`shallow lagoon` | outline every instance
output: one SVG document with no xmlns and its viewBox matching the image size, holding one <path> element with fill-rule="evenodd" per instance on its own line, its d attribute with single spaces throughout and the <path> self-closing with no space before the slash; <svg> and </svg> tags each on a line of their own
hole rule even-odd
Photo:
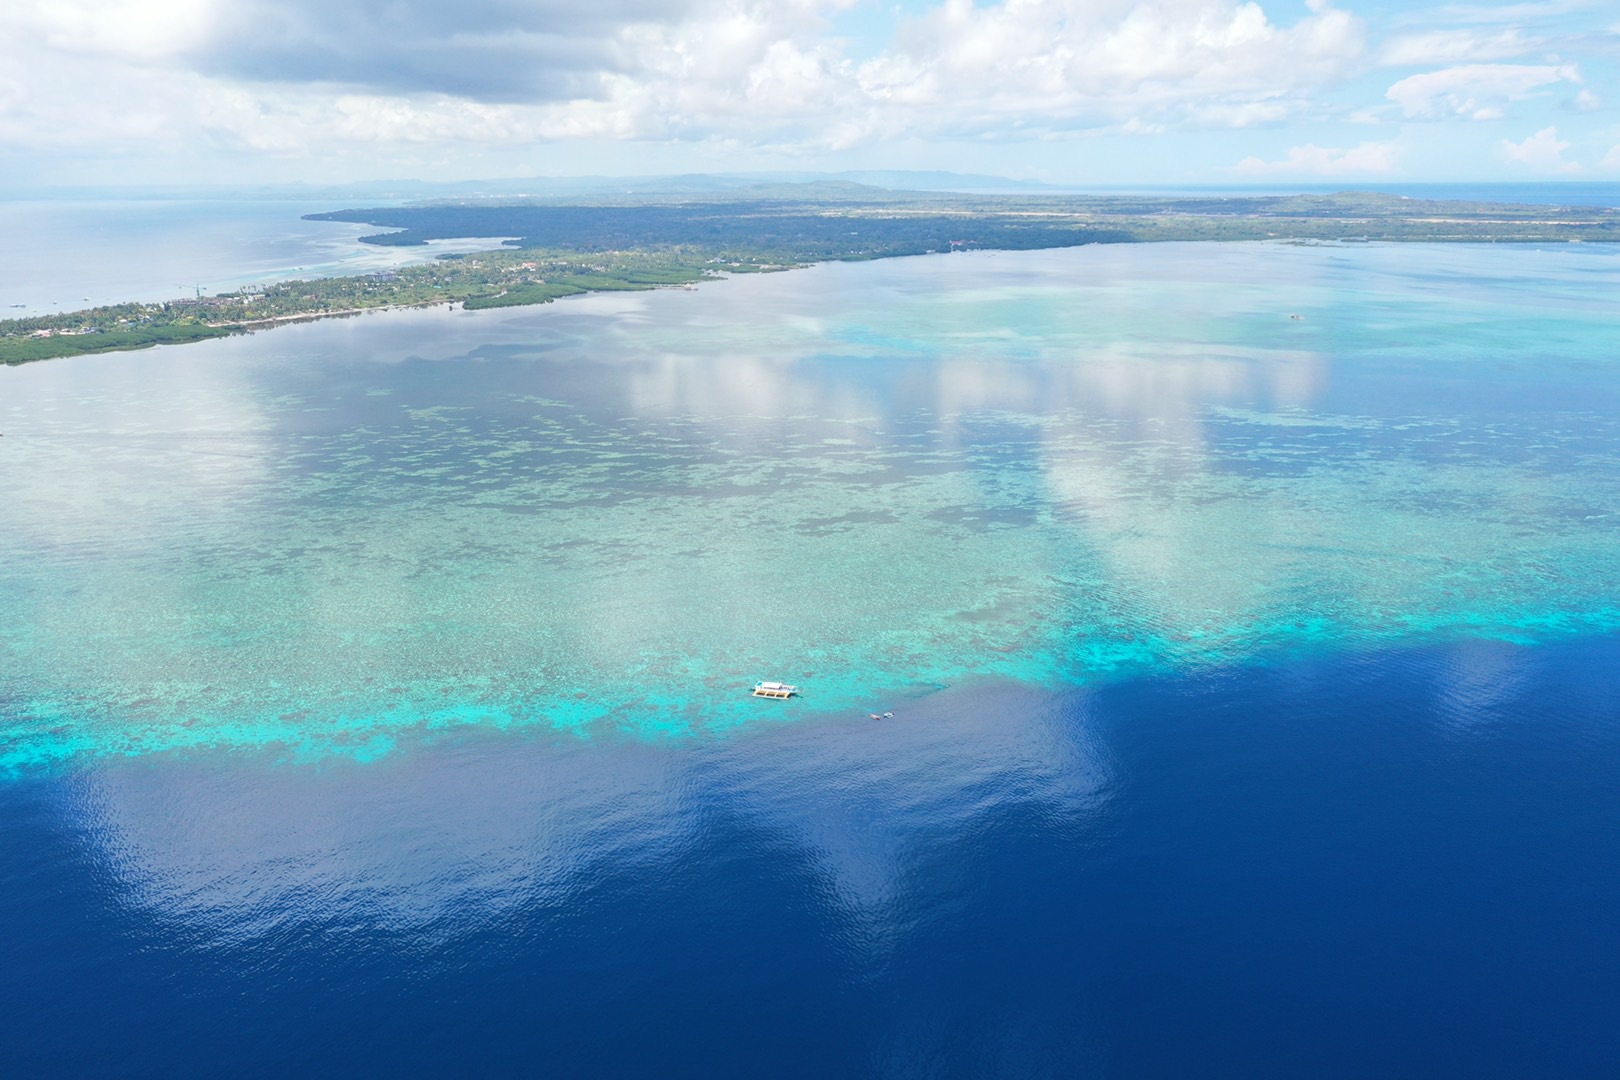
<svg viewBox="0 0 1620 1080">
<path fill-rule="evenodd" d="M 38 365 L 0 372 L 8 558 L 0 569 L 0 624 L 10 658 L 0 768 L 191 746 L 278 746 L 294 757 L 385 752 L 398 738 L 470 723 L 670 735 L 776 720 L 894 708 L 943 688 L 1003 680 L 1054 688 L 1350 647 L 1483 637 L 1525 643 L 1617 625 L 1620 387 L 1613 360 L 1618 259 L 1601 248 L 1253 246 L 1097 247 L 1037 254 L 956 256 L 825 267 L 655 294 L 593 297 L 511 314 L 429 311 L 330 321 L 207 345 Z M 807 692 L 785 708 L 740 694 L 758 678 L 787 678 Z"/>
<path fill-rule="evenodd" d="M 1620 646 L 1617 611 L 1616 255 L 1602 249 L 1236 246 L 1099 248 L 841 266 L 500 314 L 426 311 L 316 323 L 230 341 L 0 370 L 0 648 L 0 1018 L 0 1063 L 26 1074 L 257 1075 L 496 1071 L 586 1075 L 1612 1076 L 1618 1065 Z M 786 706 L 745 696 L 759 676 L 800 681 L 807 694 Z"/>
</svg>

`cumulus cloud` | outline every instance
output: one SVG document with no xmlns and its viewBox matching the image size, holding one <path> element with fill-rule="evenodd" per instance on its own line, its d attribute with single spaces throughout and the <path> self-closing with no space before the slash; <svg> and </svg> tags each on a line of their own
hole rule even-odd
<svg viewBox="0 0 1620 1080">
<path fill-rule="evenodd" d="M 680 24 L 639 27 L 624 40 L 635 72 L 610 80 L 604 108 L 593 115 L 572 109 L 572 121 L 619 124 L 660 137 L 684 137 L 720 130 L 747 138 L 788 136 L 816 146 L 834 148 L 904 137 L 1032 137 L 1078 130 L 1140 130 L 1168 126 L 1226 127 L 1273 121 L 1299 111 L 1307 92 L 1348 74 L 1363 50 L 1363 27 L 1352 17 L 1317 0 L 1308 16 L 1289 26 L 1274 24 L 1256 3 L 1227 0 L 1013 0 L 980 7 L 965 0 L 950 0 L 902 23 L 890 47 L 857 63 L 831 38 L 788 33 L 757 9 L 720 9 Z"/>
<path fill-rule="evenodd" d="M 1413 118 L 1461 117 L 1480 120 L 1502 118 L 1509 104 L 1525 99 L 1538 89 L 1565 82 L 1579 84 L 1581 79 L 1578 67 L 1569 64 L 1545 65 L 1471 64 L 1415 75 L 1400 80 L 1389 88 L 1386 97 L 1400 106 L 1406 117 Z"/>
<path fill-rule="evenodd" d="M 212 34 L 218 10 L 217 0 L 180 0 L 159 4 L 139 0 L 13 0 L 0 15 L 0 24 L 9 40 L 33 38 L 36 43 L 65 54 L 90 54 L 149 62 L 166 60 L 198 46 Z"/>
<path fill-rule="evenodd" d="M 1563 156 L 1571 144 L 1558 138 L 1556 127 L 1547 127 L 1517 143 L 1504 139 L 1501 144 L 1504 154 L 1510 159 L 1541 173 L 1568 173 L 1580 171 L 1579 163 L 1566 161 Z"/>
<path fill-rule="evenodd" d="M 1291 148 L 1282 160 L 1268 161 L 1250 156 L 1237 165 L 1238 173 L 1254 176 L 1283 174 L 1292 175 L 1339 176 L 1359 174 L 1379 174 L 1392 172 L 1397 162 L 1397 150 L 1393 143 L 1364 142 L 1353 148 L 1330 148 L 1307 145 Z"/>
<path fill-rule="evenodd" d="M 0 9 L 0 70 L 25 87 L 30 105 L 0 113 L 0 138 L 47 143 L 65 139 L 196 137 L 291 148 L 325 139 L 410 139 L 444 131 L 461 140 L 508 142 L 555 138 L 734 139 L 831 148 L 903 137 L 1030 137 L 1081 130 L 1126 131 L 1273 123 L 1304 111 L 1313 92 L 1353 74 L 1365 51 L 1363 24 L 1322 0 L 1290 24 L 1275 21 L 1254 0 L 942 0 L 901 21 L 895 38 L 854 55 L 832 29 L 835 12 L 855 0 L 519 0 L 393 0 L 386 4 L 347 4 L 310 0 L 16 0 Z"/>
<path fill-rule="evenodd" d="M 1363 50 L 1364 27 L 1353 16 L 1315 0 L 1307 17 L 1289 27 L 1273 23 L 1258 3 L 1221 0 L 1148 0 L 1136 3 L 1089 3 L 1082 0 L 1014 0 L 981 8 L 967 0 L 951 0 L 903 28 L 896 49 L 860 69 L 861 84 L 873 94 L 903 94 L 918 103 L 938 103 L 985 113 L 1042 110 L 1081 119 L 1099 114 L 1174 112 L 1183 107 L 1232 106 L 1286 100 L 1290 95 L 1346 75 Z"/>
<path fill-rule="evenodd" d="M 690 5 L 682 0 L 466 0 L 450 5 L 438 0 L 391 0 L 386 4 L 333 3 L 328 0 L 81 0 L 23 0 L 28 19 L 54 48 L 168 63 L 198 73 L 259 82 L 328 85 L 385 93 L 441 93 L 475 100 L 504 102 L 564 99 L 589 92 L 597 77 L 622 65 L 614 39 L 620 27 L 642 21 L 679 19 Z"/>
<path fill-rule="evenodd" d="M 1144 139 L 1179 132 L 1279 126 L 1329 115 L 1369 121 L 1487 119 L 1558 103 L 1567 130 L 1600 104 L 1574 63 L 1542 57 L 1550 40 L 1568 46 L 1577 39 L 1546 23 L 1555 5 L 1453 9 L 1436 10 L 1370 49 L 1365 23 L 1328 0 L 1309 0 L 1301 11 L 1253 0 L 925 0 L 877 20 L 840 20 L 843 8 L 891 0 L 463 0 L 324 0 L 8 0 L 0 5 L 0 149 L 103 155 L 207 150 L 326 161 L 330 155 L 424 157 L 508 153 L 515 159 L 549 143 L 648 143 L 754 148 L 792 154 L 929 142 L 1032 142 L 1095 134 Z M 1322 146 L 1303 133 L 1281 160 L 1246 159 L 1237 168 L 1248 175 L 1382 174 L 1397 167 L 1394 143 Z M 1421 69 L 1389 87 L 1383 103 L 1342 99 L 1373 64 Z M 1612 61 L 1593 50 L 1579 55 L 1599 88 L 1612 74 Z M 855 26 L 882 25 L 882 37 L 848 38 Z M 1490 131 L 1475 150 L 1505 155 Z M 1531 53 L 1538 63 L 1505 62 Z"/>
</svg>

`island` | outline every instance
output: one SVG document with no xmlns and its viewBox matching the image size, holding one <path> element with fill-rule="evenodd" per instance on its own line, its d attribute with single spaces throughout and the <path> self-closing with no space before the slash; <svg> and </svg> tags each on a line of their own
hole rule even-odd
<svg viewBox="0 0 1620 1080">
<path fill-rule="evenodd" d="M 387 230 L 361 238 L 368 244 L 400 246 L 453 238 L 504 237 L 492 249 L 364 275 L 286 281 L 258 288 L 156 303 L 127 303 L 0 322 L 0 360 L 7 364 L 188 342 L 266 329 L 285 323 L 393 308 L 455 303 L 473 309 L 539 304 L 582 293 L 684 286 L 733 274 L 784 271 L 820 262 L 874 259 L 976 250 L 1035 250 L 1091 244 L 1182 241 L 1369 242 L 1620 242 L 1620 209 L 1417 200 L 1381 193 L 1223 197 L 1073 196 L 987 196 L 891 191 L 847 183 L 763 185 L 705 197 L 640 195 L 633 198 L 467 200 L 309 215 L 312 219 L 359 223 Z"/>
</svg>

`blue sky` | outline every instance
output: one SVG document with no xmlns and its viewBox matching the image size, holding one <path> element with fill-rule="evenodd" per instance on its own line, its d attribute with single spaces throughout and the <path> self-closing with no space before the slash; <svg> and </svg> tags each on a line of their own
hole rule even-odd
<svg viewBox="0 0 1620 1080">
<path fill-rule="evenodd" d="M 319 182 L 758 170 L 944 169 L 1077 184 L 1193 184 L 1561 179 L 1620 180 L 1620 4 L 1573 1 L 1409 5 L 1333 0 L 960 0 L 739 2 L 731 0 L 104 0 L 9 0 L 0 10 L 0 165 L 15 184 Z"/>
</svg>

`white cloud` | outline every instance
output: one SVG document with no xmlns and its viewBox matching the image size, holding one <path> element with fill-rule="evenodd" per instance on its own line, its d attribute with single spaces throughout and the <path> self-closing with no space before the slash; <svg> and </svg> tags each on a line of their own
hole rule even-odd
<svg viewBox="0 0 1620 1080">
<path fill-rule="evenodd" d="M 1474 24 L 1518 24 L 1566 15 L 1591 9 L 1595 0 L 1545 0 L 1547 1 L 1511 4 L 1453 4 L 1443 6 L 1433 11 L 1423 11 L 1420 16 L 1427 20 Z"/>
<path fill-rule="evenodd" d="M 403 0 L 385 5 L 335 5 L 309 0 L 16 0 L 0 9 L 0 69 L 22 92 L 0 100 L 0 141 L 24 146 L 152 141 L 152 150 L 200 140 L 265 151 L 321 153 L 324 146 L 443 140 L 514 145 L 549 139 L 731 140 L 815 148 L 929 137 L 1041 137 L 1082 131 L 1245 126 L 1280 121 L 1308 110 L 1310 95 L 1351 75 L 1365 50 L 1361 21 L 1318 0 L 1293 24 L 1275 23 L 1254 0 L 1012 0 L 977 6 L 969 0 L 946 0 L 901 23 L 895 40 L 862 50 L 860 62 L 831 30 L 834 11 L 853 0 L 531 0 L 469 0 L 452 11 L 436 0 Z"/>
<path fill-rule="evenodd" d="M 320 84 L 365 92 L 443 93 L 475 100 L 513 102 L 565 99 L 594 89 L 593 80 L 618 65 L 614 39 L 621 27 L 649 19 L 679 19 L 695 0 L 460 0 L 453 8 L 437 0 L 391 0 L 386 4 L 335 4 L 322 0 L 14 0 L 9 17 L 53 50 L 69 56 L 96 55 L 249 82 L 296 85 Z"/>
<path fill-rule="evenodd" d="M 950 0 L 901 25 L 892 46 L 856 64 L 829 40 L 772 40 L 745 34 L 743 48 L 717 47 L 715 33 L 702 23 L 664 28 L 637 44 L 638 68 L 654 77 L 629 77 L 615 85 L 611 103 L 670 136 L 722 130 L 748 137 L 785 137 L 829 147 L 910 137 L 1042 136 L 1076 131 L 1174 126 L 1226 127 L 1273 121 L 1300 111 L 1305 93 L 1347 75 L 1363 48 L 1363 29 L 1356 19 L 1321 3 L 1292 27 L 1273 24 L 1257 3 L 1228 0 L 1118 0 L 1102 5 L 1086 0 L 1013 0 L 979 7 L 963 0 Z"/>
<path fill-rule="evenodd" d="M 1293 175 L 1336 176 L 1389 173 L 1394 169 L 1397 159 L 1397 149 L 1394 143 L 1365 142 L 1349 149 L 1330 148 L 1307 145 L 1291 148 L 1283 160 L 1267 161 L 1250 156 L 1236 166 L 1239 173 L 1253 176 L 1282 174 Z"/>
<path fill-rule="evenodd" d="M 206 41 L 215 31 L 222 8 L 212 0 L 173 0 L 163 3 L 133 0 L 15 0 L 4 17 L 12 33 L 29 33 L 51 49 L 70 54 L 85 53 L 153 63 L 182 54 Z"/>
<path fill-rule="evenodd" d="M 1498 119 L 1505 115 L 1508 104 L 1522 100 L 1540 88 L 1566 82 L 1579 84 L 1582 78 L 1575 65 L 1499 65 L 1476 64 L 1460 66 L 1411 76 L 1397 82 L 1388 89 L 1386 97 L 1400 106 L 1408 118 L 1430 118 L 1456 116 L 1472 119 Z"/>
<path fill-rule="evenodd" d="M 1568 173 L 1580 171 L 1579 164 L 1565 160 L 1563 154 L 1571 144 L 1558 139 L 1556 127 L 1547 127 L 1517 143 L 1504 139 L 1501 144 L 1504 154 L 1510 159 L 1543 173 Z"/>
<path fill-rule="evenodd" d="M 1542 41 L 1525 37 L 1517 28 L 1486 34 L 1471 30 L 1448 30 L 1402 35 L 1387 40 L 1379 51 L 1378 61 L 1387 66 L 1422 66 L 1496 60 L 1515 57 L 1545 46 Z"/>
<path fill-rule="evenodd" d="M 322 171 L 340 159 L 395 172 L 383 162 L 504 160 L 543 171 L 569 171 L 573 153 L 660 168 L 667 153 L 682 161 L 728 160 L 735 149 L 769 160 L 856 149 L 869 160 L 939 144 L 1025 143 L 1023 166 L 1056 167 L 1051 144 L 1084 135 L 1146 148 L 1189 132 L 1303 125 L 1326 116 L 1361 123 L 1503 116 L 1540 109 L 1515 132 L 1559 121 L 1571 137 L 1589 138 L 1599 95 L 1615 73 L 1613 44 L 1593 43 L 1608 14 L 1601 5 L 1525 4 L 1424 9 L 1372 48 L 1363 20 L 1322 0 L 1297 9 L 1268 0 L 921 0 L 897 14 L 890 0 L 487 0 L 332 3 L 327 0 L 0 0 L 0 152 L 15 161 L 213 155 L 215 160 L 276 158 L 284 173 Z M 1391 168 L 1392 143 L 1349 145 L 1305 129 L 1268 145 L 1296 147 L 1280 161 L 1245 160 L 1251 174 L 1337 175 Z M 1405 67 L 1383 97 L 1363 78 L 1372 65 Z M 1471 153 L 1500 160 L 1499 131 L 1477 128 Z M 1178 156 L 1143 149 L 1164 170 L 1183 167 Z M 864 2 L 870 9 L 845 19 L 839 9 Z M 1188 172 L 1219 167 L 1208 159 L 1187 163 Z M 1229 148 L 1200 151 L 1228 161 Z M 881 37 L 850 37 L 873 25 Z M 1545 57 L 1554 43 L 1566 58 Z"/>
<path fill-rule="evenodd" d="M 1264 125 L 1282 121 L 1302 108 L 1301 102 L 1290 100 L 1278 101 L 1255 101 L 1226 104 L 1194 105 L 1187 113 L 1199 126 L 1233 128 L 1240 128 Z"/>
</svg>

